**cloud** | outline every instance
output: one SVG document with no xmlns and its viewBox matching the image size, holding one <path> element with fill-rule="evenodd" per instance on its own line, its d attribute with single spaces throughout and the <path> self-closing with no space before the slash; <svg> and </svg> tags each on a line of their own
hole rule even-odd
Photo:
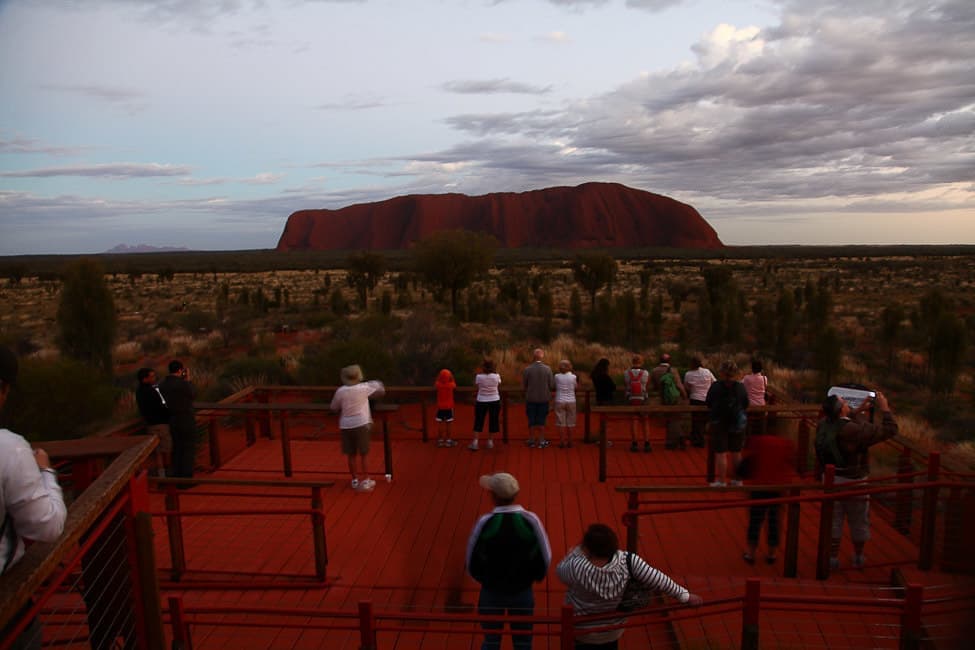
<svg viewBox="0 0 975 650">
<path fill-rule="evenodd" d="M 467 143 L 416 158 L 431 167 L 438 162 L 464 170 L 458 183 L 480 186 L 489 173 L 496 190 L 511 180 L 523 188 L 522 178 L 567 178 L 587 170 L 591 177 L 612 178 L 659 192 L 756 201 L 805 200 L 844 196 L 862 207 L 871 198 L 900 192 L 911 198 L 940 185 L 963 183 L 967 190 L 953 194 L 952 205 L 975 201 L 972 172 L 975 167 L 975 38 L 975 3 L 946 0 L 925 5 L 899 1 L 887 12 L 885 3 L 866 4 L 874 13 L 858 13 L 861 4 L 787 2 L 783 6 L 779 23 L 768 29 L 719 25 L 693 47 L 696 60 L 669 70 L 643 75 L 603 95 L 572 102 L 555 111 L 454 115 L 446 123 L 476 139 Z"/>
<path fill-rule="evenodd" d="M 0 172 L 0 177 L 13 178 L 33 178 L 73 176 L 80 177 L 98 177 L 116 180 L 139 178 L 181 176 L 187 175 L 191 172 L 188 166 L 153 163 L 105 163 L 107 164 L 79 165 L 41 168 L 27 170 L 7 172 Z"/>
<path fill-rule="evenodd" d="M 56 156 L 67 156 L 76 155 L 88 151 L 90 147 L 76 147 L 58 146 L 41 143 L 38 140 L 17 135 L 7 136 L 0 133 L 0 154 L 40 154 Z"/>
<path fill-rule="evenodd" d="M 505 93 L 518 94 L 541 95 L 551 92 L 551 86 L 537 86 L 520 82 L 512 81 L 506 78 L 500 79 L 472 80 L 458 80 L 442 83 L 442 89 L 448 92 L 460 94 L 494 94 Z"/>
<path fill-rule="evenodd" d="M 563 44 L 571 42 L 570 37 L 565 32 L 559 31 L 554 31 L 537 37 L 536 40 L 558 44 Z"/>
<path fill-rule="evenodd" d="M 489 43 L 506 43 L 511 41 L 511 37 L 505 34 L 493 33 L 490 32 L 479 35 L 479 40 Z"/>
<path fill-rule="evenodd" d="M 387 105 L 383 98 L 373 95 L 366 94 L 362 95 L 348 95 L 339 101 L 328 102 L 324 102 L 315 106 L 315 110 L 332 111 L 353 111 L 370 109 L 383 107 Z"/>
<path fill-rule="evenodd" d="M 132 115 L 147 109 L 147 96 L 139 90 L 94 84 L 43 84 L 39 87 L 45 90 L 76 95 L 117 106 L 122 108 Z"/>
</svg>

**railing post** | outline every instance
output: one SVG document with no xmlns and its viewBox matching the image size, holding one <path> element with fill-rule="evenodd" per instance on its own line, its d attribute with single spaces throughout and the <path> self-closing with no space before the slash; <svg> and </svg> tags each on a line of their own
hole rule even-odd
<svg viewBox="0 0 975 650">
<path fill-rule="evenodd" d="M 165 507 L 168 512 L 166 518 L 171 558 L 171 579 L 177 583 L 186 569 L 185 553 L 181 518 L 178 513 L 180 509 L 180 499 L 175 485 L 166 485 Z"/>
<path fill-rule="evenodd" d="M 561 623 L 560 628 L 560 650 L 571 650 L 575 647 L 574 636 L 574 612 L 572 606 L 568 605 L 563 605 L 561 609 L 561 614 L 560 619 Z"/>
<path fill-rule="evenodd" d="M 152 521 L 149 513 L 149 499 L 147 473 L 143 470 L 129 481 L 129 500 L 126 510 L 126 530 L 128 541 L 128 553 L 132 582 L 131 591 L 133 599 L 138 646 L 147 650 L 163 650 L 163 625 L 159 587 L 154 554 Z"/>
<path fill-rule="evenodd" d="M 215 470 L 222 466 L 222 456 L 220 446 L 219 434 L 220 430 L 219 421 L 219 416 L 213 415 L 208 418 L 209 451 L 211 466 Z"/>
<path fill-rule="evenodd" d="M 260 418 L 260 426 L 262 435 L 268 439 L 272 439 L 271 420 L 272 415 L 269 409 L 261 413 Z M 266 391 L 261 391 L 257 393 L 257 400 L 259 403 L 267 405 L 270 401 L 270 394 Z"/>
<path fill-rule="evenodd" d="M 249 411 L 245 411 L 245 423 L 244 421 L 245 430 L 246 444 L 248 447 L 256 444 L 256 436 L 254 422 L 254 416 L 253 412 L 248 410 Z"/>
<path fill-rule="evenodd" d="M 627 550 L 633 553 L 638 553 L 639 527 L 639 517 L 635 514 L 629 514 L 624 517 L 624 524 L 627 528 Z M 639 497 L 638 493 L 634 491 L 627 492 L 627 507 L 628 511 L 636 511 L 639 507 Z"/>
<path fill-rule="evenodd" d="M 607 423 L 607 415 L 603 412 L 600 416 L 599 453 L 599 468 L 598 466 L 599 481 L 605 483 L 607 479 L 607 448 L 608 444 Z"/>
<path fill-rule="evenodd" d="M 706 482 L 710 483 L 715 481 L 715 454 L 712 445 L 712 437 L 709 430 L 706 433 L 707 442 L 706 453 Z M 706 426 L 710 427 L 710 423 Z"/>
<path fill-rule="evenodd" d="M 832 539 L 832 524 L 834 505 L 833 492 L 835 473 L 835 466 L 828 464 L 824 470 L 823 481 L 824 498 L 821 503 L 817 552 L 816 579 L 821 580 L 827 580 L 830 574 L 829 562 Z"/>
<path fill-rule="evenodd" d="M 760 580 L 754 577 L 746 579 L 746 590 L 743 604 L 741 650 L 759 650 L 759 624 L 760 602 Z"/>
<path fill-rule="evenodd" d="M 384 451 L 384 457 L 385 475 L 388 482 L 392 479 L 393 471 L 393 457 L 391 440 L 388 421 L 389 416 L 388 412 L 382 414 L 383 439 Z"/>
<path fill-rule="evenodd" d="M 584 393 L 584 408 L 585 412 L 584 421 L 584 442 L 589 443 L 592 441 L 591 436 L 591 392 L 587 389 Z"/>
<path fill-rule="evenodd" d="M 901 623 L 899 650 L 918 650 L 921 646 L 922 629 L 921 620 L 921 612 L 923 600 L 923 585 L 909 584 L 906 589 L 904 607 Z"/>
<path fill-rule="evenodd" d="M 290 434 L 287 423 L 287 410 L 281 409 L 279 416 L 282 453 L 284 475 L 291 478 L 293 474 L 293 466 L 290 441 Z"/>
<path fill-rule="evenodd" d="M 192 638 L 190 633 L 189 626 L 186 620 L 182 596 L 170 596 L 168 600 L 169 605 L 172 634 L 172 650 L 192 650 Z"/>
<path fill-rule="evenodd" d="M 909 535 L 911 530 L 912 516 L 913 491 L 906 489 L 897 493 L 894 525 L 896 530 L 905 535 Z M 913 472 L 913 465 L 911 459 L 911 450 L 907 447 L 903 447 L 898 462 L 898 483 L 904 485 L 914 483 L 914 476 L 907 476 Z"/>
<path fill-rule="evenodd" d="M 420 402 L 421 418 L 421 426 L 422 440 L 424 443 L 428 442 L 429 437 L 428 432 L 427 409 L 427 404 L 425 399 L 421 396 Z"/>
<path fill-rule="evenodd" d="M 784 573 L 785 577 L 795 578 L 798 574 L 798 557 L 800 514 L 800 508 L 801 504 L 797 502 L 788 503 L 787 510 L 787 523 L 786 540 L 784 558 Z M 796 497 L 800 496 L 800 491 L 797 487 L 788 491 L 789 497 Z"/>
<path fill-rule="evenodd" d="M 311 492 L 311 505 L 312 511 L 311 520 L 315 560 L 316 577 L 323 582 L 326 580 L 326 570 L 328 561 L 327 552 L 325 524 L 322 489 L 321 487 L 312 487 Z"/>
<path fill-rule="evenodd" d="M 924 488 L 921 519 L 921 533 L 919 551 L 918 569 L 929 570 L 933 567 L 935 531 L 937 512 L 937 504 L 939 489 L 937 486 Z M 927 482 L 938 482 L 940 469 L 940 452 L 930 452 L 928 459 L 928 469 Z"/>
<path fill-rule="evenodd" d="M 508 405 L 507 392 L 501 392 L 501 414 L 502 438 L 505 444 L 510 443 L 509 436 Z"/>
<path fill-rule="evenodd" d="M 799 421 L 797 433 L 797 444 L 796 467 L 797 473 L 801 476 L 805 476 L 808 471 L 808 461 L 810 449 L 811 426 L 809 420 L 803 417 Z"/>
<path fill-rule="evenodd" d="M 376 650 L 377 646 L 374 614 L 371 601 L 360 601 L 358 605 L 360 628 L 360 650 Z"/>
</svg>

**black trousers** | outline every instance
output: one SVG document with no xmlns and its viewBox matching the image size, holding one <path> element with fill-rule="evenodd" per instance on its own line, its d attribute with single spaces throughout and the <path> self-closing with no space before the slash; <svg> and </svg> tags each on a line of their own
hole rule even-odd
<svg viewBox="0 0 975 650">
<path fill-rule="evenodd" d="M 750 545 L 757 546 L 762 526 L 766 519 L 768 520 L 767 537 L 768 545 L 771 549 L 779 546 L 779 516 L 782 504 L 756 504 L 749 507 L 749 521 L 747 533 L 747 540 Z M 752 500 L 778 498 L 782 496 L 780 492 L 762 491 L 752 491 L 751 496 Z"/>
</svg>

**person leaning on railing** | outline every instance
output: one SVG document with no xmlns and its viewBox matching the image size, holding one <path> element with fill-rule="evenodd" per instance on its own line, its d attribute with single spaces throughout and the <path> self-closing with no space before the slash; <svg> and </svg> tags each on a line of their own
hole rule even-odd
<svg viewBox="0 0 975 650">
<path fill-rule="evenodd" d="M 665 593 L 683 604 L 696 607 L 703 603 L 703 599 L 677 583 L 667 575 L 651 566 L 637 555 L 620 549 L 618 537 L 611 528 L 603 524 L 592 524 L 587 529 L 580 544 L 571 550 L 558 565 L 556 571 L 559 578 L 567 587 L 565 603 L 572 606 L 577 617 L 618 611 L 628 584 L 632 578 L 655 592 Z M 611 620 L 601 620 L 577 624 L 577 630 L 581 632 L 575 639 L 575 650 L 615 650 L 624 631 L 622 624 L 627 620 L 622 617 Z M 585 628 L 601 628 L 614 626 L 607 630 L 584 632 Z"/>
<path fill-rule="evenodd" d="M 22 558 L 25 550 L 24 540 L 52 542 L 62 534 L 67 512 L 56 471 L 52 467 L 47 453 L 41 449 L 33 450 L 24 438 L 6 429 L 0 429 L 0 500 L 4 506 L 0 526 L 0 574 L 4 573 Z M 8 348 L 0 346 L 0 410 L 4 406 L 12 386 L 16 381 L 18 366 L 16 358 Z M 35 618 L 10 647 L 19 648 L 39 648 L 41 644 L 40 624 Z M 7 640 L 7 630 L 0 630 L 0 644 Z M 12 625 L 20 618 L 14 617 Z"/>
<path fill-rule="evenodd" d="M 823 404 L 824 419 L 819 423 L 817 430 L 817 454 L 822 465 L 833 464 L 835 468 L 835 485 L 863 481 L 869 477 L 869 447 L 896 436 L 898 427 L 886 398 L 882 393 L 877 392 L 874 401 L 866 400 L 854 411 L 842 397 L 835 395 L 829 396 Z M 869 495 L 834 501 L 830 558 L 831 569 L 840 567 L 838 557 L 844 518 L 848 521 L 855 553 L 851 562 L 856 569 L 864 566 L 864 545 L 870 538 L 869 515 Z M 881 413 L 881 420 L 879 424 L 872 422 L 867 414 L 872 406 Z M 829 442 L 835 435 L 835 446 Z"/>
</svg>

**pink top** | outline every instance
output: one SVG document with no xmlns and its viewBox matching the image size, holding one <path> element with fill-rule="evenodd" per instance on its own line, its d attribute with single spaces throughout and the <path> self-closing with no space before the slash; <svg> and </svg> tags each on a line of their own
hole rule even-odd
<svg viewBox="0 0 975 650">
<path fill-rule="evenodd" d="M 767 387 L 767 377 L 760 373 L 751 373 L 743 377 L 742 382 L 745 387 L 748 397 L 750 405 L 763 406 L 766 404 L 765 399 L 765 394 Z"/>
</svg>

